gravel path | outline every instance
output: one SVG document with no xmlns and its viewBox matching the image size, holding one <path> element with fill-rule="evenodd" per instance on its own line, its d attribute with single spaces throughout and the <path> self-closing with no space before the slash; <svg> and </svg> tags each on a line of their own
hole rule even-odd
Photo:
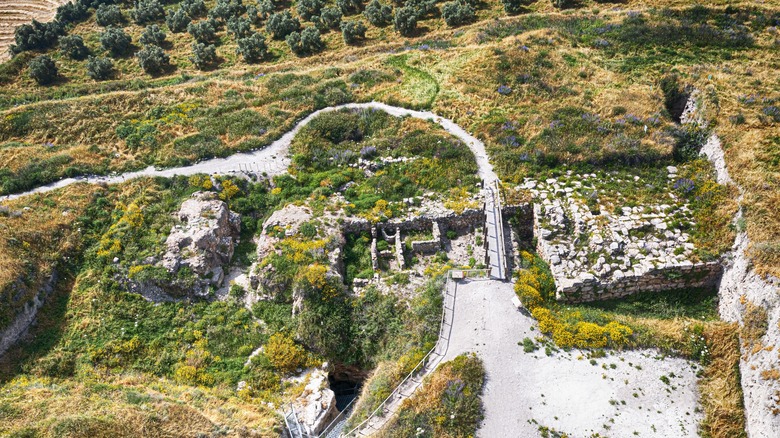
<svg viewBox="0 0 780 438">
<path fill-rule="evenodd" d="M 238 153 L 225 158 L 218 158 L 207 160 L 191 165 L 166 169 L 147 168 L 143 170 L 110 176 L 93 176 L 68 178 L 24 192 L 0 197 L 0 201 L 14 199 L 35 193 L 46 192 L 78 182 L 113 184 L 140 177 L 151 176 L 172 177 L 178 175 L 239 173 L 242 169 L 250 168 L 259 173 L 275 176 L 286 172 L 291 162 L 287 152 L 291 142 L 300 129 L 321 113 L 345 108 L 360 109 L 378 109 L 397 117 L 407 116 L 422 119 L 430 119 L 442 126 L 446 131 L 462 140 L 474 154 L 479 169 L 478 174 L 486 184 L 491 184 L 498 179 L 488 159 L 484 144 L 452 121 L 427 111 L 416 111 L 376 102 L 369 103 L 353 103 L 321 109 L 312 113 L 297 123 L 294 128 L 263 149 L 247 153 Z"/>
<path fill-rule="evenodd" d="M 658 357 L 655 350 L 641 350 L 618 352 L 596 360 L 593 366 L 581 351 L 560 352 L 547 356 L 543 348 L 527 354 L 519 343 L 525 336 L 534 339 L 539 333 L 533 319 L 520 313 L 510 302 L 514 294 L 512 284 L 495 281 L 473 281 L 461 284 L 458 289 L 449 349 L 443 361 L 448 361 L 465 352 L 476 352 L 484 361 L 487 377 L 483 400 L 485 407 L 485 419 L 478 432 L 478 437 L 536 437 L 541 425 L 575 437 L 588 437 L 596 433 L 614 438 L 639 436 L 644 437 L 695 437 L 702 414 L 697 412 L 698 401 L 696 364 L 682 359 Z M 669 385 L 660 380 L 662 375 L 670 378 Z"/>
</svg>

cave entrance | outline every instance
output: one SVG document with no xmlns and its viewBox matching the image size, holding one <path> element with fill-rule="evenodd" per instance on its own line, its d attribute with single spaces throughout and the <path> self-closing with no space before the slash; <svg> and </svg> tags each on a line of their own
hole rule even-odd
<svg viewBox="0 0 780 438">
<path fill-rule="evenodd" d="M 328 374 L 328 378 L 330 389 L 334 392 L 336 399 L 336 406 L 339 411 L 343 411 L 353 400 L 359 396 L 361 388 L 364 380 L 360 379 L 343 372 L 332 372 Z"/>
</svg>

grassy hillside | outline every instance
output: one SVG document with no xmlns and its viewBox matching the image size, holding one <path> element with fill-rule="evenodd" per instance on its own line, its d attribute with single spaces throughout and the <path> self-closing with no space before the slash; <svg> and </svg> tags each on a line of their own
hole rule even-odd
<svg viewBox="0 0 780 438">
<path fill-rule="evenodd" d="M 753 261 L 759 273 L 780 276 L 780 58 L 780 3 L 715 1 L 707 8 L 676 0 L 609 2 L 582 1 L 562 10 L 545 0 L 521 3 L 516 14 L 507 14 L 499 1 L 474 2 L 475 19 L 450 27 L 436 10 L 422 14 L 414 32 L 402 37 L 391 23 L 376 27 L 356 13 L 344 18 L 367 22 L 366 37 L 349 46 L 338 29 L 323 31 L 324 50 L 307 56 L 296 56 L 285 41 L 272 39 L 263 21 L 250 27 L 265 36 L 269 55 L 251 64 L 236 54 L 237 42 L 225 25 L 216 32 L 217 63 L 201 71 L 193 63 L 190 33 L 172 33 L 162 19 L 155 21 L 168 36 L 162 46 L 171 66 L 155 75 L 145 73 L 135 58 L 145 26 L 133 22 L 130 2 L 120 2 L 124 30 L 132 37 L 133 49 L 118 57 L 102 48 L 94 11 L 66 28 L 66 35 L 80 35 L 92 55 L 112 58 L 115 73 L 99 82 L 86 75 L 87 60 L 70 59 L 53 46 L 19 53 L 0 66 L 0 194 L 16 193 L 68 176 L 120 172 L 154 166 L 170 167 L 265 146 L 315 109 L 348 102 L 376 100 L 410 108 L 429 109 L 456 122 L 485 141 L 498 175 L 509 184 L 578 172 L 617 172 L 639 176 L 636 185 L 604 187 L 602 197 L 637 204 L 656 196 L 667 165 L 679 165 L 694 185 L 689 201 L 694 204 L 697 244 L 709 258 L 730 248 L 736 228 L 748 230 Z M 302 389 L 284 380 L 286 367 L 264 359 L 255 367 L 243 366 L 250 352 L 273 337 L 283 351 L 299 354 L 293 366 L 322 362 L 321 346 L 294 341 L 290 303 L 273 303 L 246 310 L 234 300 L 210 303 L 154 305 L 124 291 L 116 280 L 161 248 L 180 202 L 203 185 L 204 180 L 142 180 L 110 187 L 83 184 L 2 204 L 0 217 L 0 327 L 4 327 L 56 270 L 61 273 L 51 302 L 43 309 L 33 341 L 9 352 L 0 364 L 0 433 L 14 436 L 185 435 L 276 436 L 280 424 L 273 407 Z M 241 215 L 245 242 L 258 232 L 258 222 L 287 201 L 312 202 L 312 195 L 331 194 L 334 180 L 355 179 L 360 183 L 348 196 L 364 214 L 381 195 L 391 201 L 396 191 L 442 190 L 443 185 L 473 186 L 473 163 L 443 134 L 421 120 L 386 121 L 376 134 L 387 142 L 365 140 L 331 141 L 315 129 L 304 130 L 294 146 L 296 180 L 279 181 L 279 189 L 237 181 L 241 193 L 230 204 Z M 309 320 L 335 319 L 319 333 L 364 367 L 379 366 L 357 412 L 369 413 L 433 342 L 428 323 L 438 317 L 438 285 L 433 282 L 409 301 L 369 294 L 360 300 L 344 297 L 331 302 L 318 295 Z M 703 384 L 722 391 L 724 398 L 707 400 L 709 430 L 728 430 L 741 422 L 732 330 L 719 323 L 707 323 L 704 335 L 717 361 L 707 369 Z M 711 165 L 690 156 L 688 146 L 710 132 L 691 132 L 678 126 L 679 95 L 689 86 L 701 89 L 708 128 L 721 136 L 731 177 L 744 189 L 744 221 L 731 225 L 736 206 L 737 188 L 713 185 Z M 383 157 L 417 153 L 415 142 L 447 145 L 426 158 L 427 169 L 414 162 L 394 166 L 389 173 L 370 178 L 310 162 L 324 151 L 357 154 L 365 147 L 375 147 Z M 611 315 L 646 337 L 668 328 L 672 351 L 689 342 L 678 321 L 650 328 L 624 309 Z M 43 87 L 30 78 L 29 61 L 42 54 L 52 57 L 59 71 L 56 81 Z M 409 405 L 398 431 L 428 421 L 431 392 Z M 275 11 L 300 16 L 296 2 L 275 2 Z M 448 367 L 431 388 L 439 390 L 455 371 Z M 130 204 L 142 212 L 141 222 L 132 226 Z M 349 331 L 358 322 L 371 328 L 367 334 Z M 182 1 L 164 2 L 165 12 L 178 10 Z M 255 391 L 235 391 L 239 381 L 248 381 Z M 107 257 L 114 240 L 123 244 Z M 242 249 L 245 264 L 253 248 Z"/>
</svg>

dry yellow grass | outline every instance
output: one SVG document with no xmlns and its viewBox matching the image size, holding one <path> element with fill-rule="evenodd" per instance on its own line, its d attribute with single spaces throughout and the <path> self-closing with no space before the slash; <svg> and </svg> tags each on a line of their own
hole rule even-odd
<svg viewBox="0 0 780 438">
<path fill-rule="evenodd" d="M 702 404 L 705 416 L 701 429 L 702 436 L 706 438 L 741 438 L 746 436 L 743 402 L 738 365 L 739 359 L 737 329 L 736 324 L 714 323 L 708 325 L 704 333 L 712 358 L 710 363 L 705 367 L 703 376 L 699 383 Z"/>
</svg>

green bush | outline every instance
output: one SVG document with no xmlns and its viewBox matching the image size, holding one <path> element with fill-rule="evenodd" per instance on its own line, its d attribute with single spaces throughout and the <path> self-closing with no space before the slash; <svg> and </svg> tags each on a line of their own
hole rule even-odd
<svg viewBox="0 0 780 438">
<path fill-rule="evenodd" d="M 300 23 L 297 18 L 292 17 L 289 11 L 283 11 L 283 12 L 271 14 L 267 20 L 266 27 L 267 32 L 271 34 L 275 40 L 279 40 L 284 39 L 293 32 L 297 32 L 300 28 Z"/>
<path fill-rule="evenodd" d="M 151 74 L 157 74 L 163 71 L 169 64 L 169 56 L 158 46 L 150 44 L 140 51 L 135 54 L 139 64 L 146 73 Z"/>
<path fill-rule="evenodd" d="M 362 21 L 353 20 L 342 22 L 340 27 L 342 31 L 343 38 L 346 44 L 354 44 L 360 40 L 365 39 L 365 33 L 367 29 L 365 25 Z"/>
<path fill-rule="evenodd" d="M 325 28 L 332 29 L 337 29 L 341 23 L 342 17 L 342 13 L 340 9 L 336 7 L 326 7 L 321 10 L 320 21 Z"/>
<path fill-rule="evenodd" d="M 248 18 L 240 17 L 232 17 L 227 23 L 227 27 L 228 31 L 236 40 L 250 36 L 252 33 L 250 20 Z"/>
<path fill-rule="evenodd" d="M 515 15 L 525 11 L 526 4 L 531 2 L 528 0 L 501 0 L 505 11 L 511 15 Z"/>
<path fill-rule="evenodd" d="M 58 70 L 56 64 L 49 56 L 41 55 L 31 60 L 28 65 L 29 69 L 29 76 L 33 79 L 40 85 L 44 85 L 52 83 L 58 76 Z"/>
<path fill-rule="evenodd" d="M 217 61 L 216 48 L 214 44 L 205 44 L 201 42 L 194 42 L 192 45 L 192 56 L 189 58 L 196 67 L 201 70 L 207 69 L 213 66 Z"/>
<path fill-rule="evenodd" d="M 144 24 L 156 21 L 162 21 L 165 17 L 165 13 L 162 6 L 158 0 L 136 0 L 133 8 L 131 12 L 131 15 L 134 21 L 138 24 Z"/>
<path fill-rule="evenodd" d="M 259 33 L 255 32 L 251 36 L 239 39 L 237 42 L 238 43 L 237 54 L 240 54 L 246 62 L 251 63 L 260 61 L 267 56 L 267 47 L 265 37 Z"/>
<path fill-rule="evenodd" d="M 227 22 L 232 19 L 239 17 L 245 13 L 246 9 L 241 0 L 217 0 L 217 2 L 213 9 L 209 13 L 209 17 L 213 19 L 222 21 L 223 22 Z"/>
<path fill-rule="evenodd" d="M 89 9 L 81 1 L 75 0 L 77 1 L 69 1 L 66 3 L 59 6 L 56 13 L 55 18 L 56 21 L 67 24 L 70 23 L 77 23 L 83 21 L 89 17 Z"/>
<path fill-rule="evenodd" d="M 366 7 L 363 14 L 372 25 L 380 27 L 389 24 L 393 19 L 392 6 L 383 4 L 378 0 L 371 0 Z"/>
<path fill-rule="evenodd" d="M 321 11 L 325 3 L 323 0 L 297 0 L 295 5 L 298 16 L 307 21 L 311 21 L 312 17 L 320 15 L 320 11 Z"/>
<path fill-rule="evenodd" d="M 114 68 L 113 63 L 109 57 L 97 57 L 89 56 L 86 66 L 88 76 L 95 80 L 104 80 L 109 78 L 113 74 Z"/>
<path fill-rule="evenodd" d="M 79 60 L 86 58 L 89 52 L 83 41 L 82 37 L 78 35 L 67 35 L 59 39 L 59 49 L 64 55 L 72 59 Z"/>
<path fill-rule="evenodd" d="M 324 44 L 321 39 L 319 30 L 313 26 L 309 26 L 299 33 L 297 32 L 293 32 L 286 37 L 285 39 L 289 47 L 296 55 L 303 56 L 319 52 L 324 49 Z"/>
<path fill-rule="evenodd" d="M 105 32 L 102 33 L 100 37 L 101 44 L 104 49 L 109 51 L 113 55 L 118 56 L 127 54 L 131 47 L 131 37 L 120 28 L 112 27 L 108 27 Z"/>
<path fill-rule="evenodd" d="M 41 23 L 35 20 L 28 24 L 23 24 L 17 27 L 14 32 L 15 44 L 11 46 L 11 52 L 16 53 L 32 50 L 44 50 L 51 47 L 56 44 L 60 36 L 65 33 L 64 26 L 60 23 L 56 21 L 45 23 Z"/>
<path fill-rule="evenodd" d="M 336 5 L 342 12 L 346 16 L 353 15 L 361 12 L 363 6 L 361 0 L 336 0 Z"/>
<path fill-rule="evenodd" d="M 474 9 L 471 5 L 463 0 L 458 0 L 454 1 L 448 2 L 442 6 L 442 15 L 447 25 L 453 27 L 468 23 L 474 20 L 476 16 Z"/>
<path fill-rule="evenodd" d="M 570 8 L 576 6 L 576 0 L 551 0 L 553 6 L 559 9 L 563 9 Z"/>
<path fill-rule="evenodd" d="M 174 12 L 173 10 L 169 11 L 166 20 L 166 24 L 172 33 L 182 33 L 186 31 L 188 27 L 191 22 L 191 19 L 184 10 L 183 8 L 180 8 Z"/>
<path fill-rule="evenodd" d="M 165 43 L 166 39 L 166 35 L 160 28 L 157 24 L 153 24 L 146 27 L 140 37 L 139 42 L 144 45 L 152 45 L 161 46 Z"/>
<path fill-rule="evenodd" d="M 124 17 L 118 5 L 101 4 L 96 10 L 95 15 L 96 23 L 100 26 L 104 27 L 117 25 L 123 23 Z"/>
<path fill-rule="evenodd" d="M 192 22 L 187 26 L 187 30 L 198 43 L 211 43 L 217 40 L 216 31 L 216 24 L 213 19 L 209 19 L 198 22 Z"/>
<path fill-rule="evenodd" d="M 180 3 L 180 8 L 192 19 L 194 19 L 206 16 L 208 10 L 203 0 L 185 0 Z"/>
<path fill-rule="evenodd" d="M 416 30 L 418 17 L 417 12 L 414 8 L 407 6 L 396 9 L 394 20 L 394 27 L 402 36 L 412 36 Z"/>
</svg>

